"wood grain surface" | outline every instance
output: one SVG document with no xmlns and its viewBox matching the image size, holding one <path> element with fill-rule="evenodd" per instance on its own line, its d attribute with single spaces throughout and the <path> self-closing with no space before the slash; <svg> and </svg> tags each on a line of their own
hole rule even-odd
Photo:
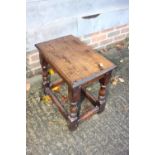
<svg viewBox="0 0 155 155">
<path fill-rule="evenodd" d="M 71 35 L 67 36 L 45 42 L 39 43 L 35 45 L 38 49 L 40 53 L 44 58 L 69 85 L 73 85 L 73 83 L 78 83 L 79 85 L 82 84 L 82 81 L 86 82 L 92 80 L 98 76 L 100 76 L 106 72 L 115 68 L 115 65 L 104 57 L 96 52 L 96 51 L 82 42 L 77 38 Z"/>
</svg>

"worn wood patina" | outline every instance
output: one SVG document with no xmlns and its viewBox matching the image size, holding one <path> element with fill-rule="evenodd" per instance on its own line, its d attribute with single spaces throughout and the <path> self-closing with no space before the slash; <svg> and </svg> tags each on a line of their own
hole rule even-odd
<svg viewBox="0 0 155 155">
<path fill-rule="evenodd" d="M 106 87 L 109 81 L 111 74 L 112 70 L 116 67 L 113 63 L 104 57 L 97 53 L 93 49 L 82 42 L 77 38 L 71 35 L 63 37 L 57 39 L 44 42 L 34 45 L 38 48 L 40 57 L 40 62 L 42 67 L 43 85 L 44 90 L 45 94 L 50 95 L 53 101 L 59 109 L 59 110 L 68 122 L 70 130 L 75 130 L 79 123 L 96 113 L 100 113 L 104 110 L 106 101 L 105 99 L 106 93 Z M 50 88 L 61 84 L 64 82 L 66 82 L 68 86 L 68 93 L 70 101 L 70 112 L 66 111 L 60 101 L 55 97 Z M 98 80 L 99 80 L 101 86 L 99 92 L 98 99 L 97 99 L 86 91 L 86 86 Z M 94 106 L 94 109 L 90 109 L 84 114 L 80 115 L 80 107 L 82 100 L 85 96 Z M 48 69 L 50 65 L 59 75 L 63 79 L 50 84 Z"/>
</svg>

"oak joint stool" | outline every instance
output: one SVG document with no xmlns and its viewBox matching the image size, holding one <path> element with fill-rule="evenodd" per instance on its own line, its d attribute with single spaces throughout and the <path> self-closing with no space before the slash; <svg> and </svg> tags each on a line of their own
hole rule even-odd
<svg viewBox="0 0 155 155">
<path fill-rule="evenodd" d="M 40 61 L 42 69 L 43 84 L 44 93 L 51 96 L 52 100 L 66 120 L 67 120 L 69 129 L 72 131 L 76 129 L 79 123 L 82 122 L 91 116 L 96 113 L 100 113 L 105 110 L 106 98 L 106 87 L 109 81 L 112 71 L 116 66 L 111 62 L 91 48 L 82 42 L 77 38 L 71 35 L 40 43 L 35 45 L 39 51 Z M 55 95 L 51 89 L 52 88 L 66 82 L 68 86 L 68 95 L 70 102 L 70 110 L 71 111 L 67 112 L 64 107 Z M 100 85 L 100 89 L 98 95 L 98 100 L 92 95 L 86 91 L 86 87 L 95 81 L 99 81 Z M 82 101 L 86 97 L 94 107 L 85 113 L 80 115 L 80 110 Z M 58 74 L 62 79 L 51 83 L 49 79 L 49 75 L 48 70 L 49 66 L 53 68 Z"/>
</svg>

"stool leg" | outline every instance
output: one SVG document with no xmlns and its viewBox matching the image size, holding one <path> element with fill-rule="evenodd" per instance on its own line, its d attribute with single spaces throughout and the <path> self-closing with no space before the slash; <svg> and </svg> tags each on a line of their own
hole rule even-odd
<svg viewBox="0 0 155 155">
<path fill-rule="evenodd" d="M 40 58 L 40 62 L 42 70 L 42 76 L 43 80 L 42 84 L 44 91 L 45 95 L 46 94 L 45 90 L 48 86 L 49 87 L 50 82 L 49 78 L 48 69 L 48 64 L 42 56 L 43 55 L 39 54 Z"/>
<path fill-rule="evenodd" d="M 81 91 L 80 95 L 81 95 L 80 99 L 77 106 L 78 106 L 78 114 L 77 112 L 78 119 L 80 117 L 81 105 L 83 101 L 85 98 L 85 96 L 83 92 Z M 83 87 L 83 89 L 84 89 L 84 88 Z"/>
<path fill-rule="evenodd" d="M 68 91 L 68 95 L 71 103 L 70 104 L 70 112 L 69 117 L 68 117 L 70 121 L 68 126 L 71 131 L 73 131 L 77 128 L 78 124 L 78 104 L 80 100 L 81 90 L 80 88 L 70 88 L 69 86 Z"/>
<path fill-rule="evenodd" d="M 98 97 L 99 105 L 99 109 L 98 113 L 100 113 L 104 111 L 106 103 L 106 87 L 109 82 L 111 76 L 111 72 L 107 73 L 104 75 L 104 77 L 99 80 L 100 84 L 100 88 Z"/>
</svg>

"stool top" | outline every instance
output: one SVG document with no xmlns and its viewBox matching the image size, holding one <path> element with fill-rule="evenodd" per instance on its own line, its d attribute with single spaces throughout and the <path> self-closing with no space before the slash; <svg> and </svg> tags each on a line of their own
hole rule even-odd
<svg viewBox="0 0 155 155">
<path fill-rule="evenodd" d="M 71 35 L 70 35 L 68 36 L 67 36 L 52 40 L 45 42 L 39 43 L 35 45 L 38 49 L 40 53 L 40 54 L 56 71 L 71 87 L 74 87 L 79 86 L 85 84 L 102 76 L 107 72 L 115 68 L 116 66 L 111 62 L 91 48 L 82 42 L 77 38 Z"/>
</svg>

